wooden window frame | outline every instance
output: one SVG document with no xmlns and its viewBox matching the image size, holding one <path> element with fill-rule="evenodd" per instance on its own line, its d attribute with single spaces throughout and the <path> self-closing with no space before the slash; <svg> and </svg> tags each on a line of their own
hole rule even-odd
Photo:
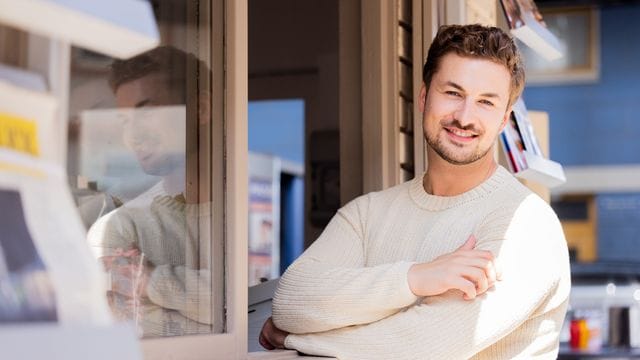
<svg viewBox="0 0 640 360">
<path fill-rule="evenodd" d="M 247 97 L 247 61 L 248 7 L 247 0 L 212 0 L 211 62 L 212 72 L 223 76 L 215 76 L 212 83 L 211 104 L 221 110 L 212 114 L 223 119 L 223 143 L 214 142 L 211 146 L 212 153 L 224 153 L 224 171 L 222 193 L 212 185 L 214 199 L 224 199 L 223 219 L 224 249 L 222 253 L 216 253 L 213 261 L 224 261 L 224 290 L 225 320 L 221 328 L 224 332 L 201 335 L 140 339 L 144 359 L 241 359 L 247 357 L 247 304 L 248 300 L 247 273 L 248 154 Z M 44 74 L 51 84 L 53 94 L 61 104 L 68 104 L 71 48 L 70 43 L 30 35 L 28 41 L 29 62 L 26 67 Z M 56 117 L 61 138 L 59 160 L 64 164 L 66 143 L 67 107 L 63 106 Z M 221 166 L 219 158 L 213 157 L 211 167 Z"/>
<path fill-rule="evenodd" d="M 220 94 L 215 88 L 219 88 L 223 94 L 224 144 L 212 144 L 213 153 L 224 152 L 224 194 L 214 194 L 214 198 L 224 198 L 224 253 L 222 257 L 214 258 L 214 261 L 224 261 L 224 283 L 226 319 L 223 333 L 204 335 L 146 339 L 141 340 L 145 359 L 239 359 L 247 357 L 247 298 L 248 294 L 247 279 L 247 252 L 248 174 L 247 163 L 248 159 L 247 94 L 247 36 L 248 30 L 247 23 L 248 7 L 247 0 L 213 0 L 212 9 L 212 26 L 223 29 L 224 39 L 212 30 L 212 66 L 214 74 L 224 74 L 223 79 L 214 77 L 211 104 L 220 104 Z M 224 18 L 222 24 L 217 20 L 221 17 L 215 11 L 224 11 Z M 222 53 L 222 61 L 217 61 Z"/>
</svg>

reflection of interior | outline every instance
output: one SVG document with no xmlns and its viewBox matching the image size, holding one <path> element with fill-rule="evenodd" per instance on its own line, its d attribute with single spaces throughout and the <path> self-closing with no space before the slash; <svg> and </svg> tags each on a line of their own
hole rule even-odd
<svg viewBox="0 0 640 360">
<path fill-rule="evenodd" d="M 116 60 L 75 47 L 72 52 L 70 88 L 68 166 L 69 177 L 80 215 L 88 230 L 88 241 L 110 276 L 108 296 L 114 312 L 134 321 L 142 337 L 171 336 L 220 332 L 223 325 L 222 291 L 213 289 L 222 289 L 223 261 L 213 261 L 212 256 L 222 257 L 221 226 L 211 227 L 211 213 L 222 214 L 223 204 L 220 193 L 222 173 L 222 123 L 218 120 L 223 108 L 217 104 L 212 115 L 212 99 L 221 98 L 211 73 L 211 45 L 200 42 L 201 38 L 222 38 L 221 32 L 211 34 L 217 28 L 200 18 L 199 26 L 190 26 L 200 12 L 210 11 L 210 1 L 182 3 L 162 0 L 152 2 L 161 38 L 161 46 L 130 59 Z M 136 265 L 136 271 L 118 271 Z"/>
</svg>

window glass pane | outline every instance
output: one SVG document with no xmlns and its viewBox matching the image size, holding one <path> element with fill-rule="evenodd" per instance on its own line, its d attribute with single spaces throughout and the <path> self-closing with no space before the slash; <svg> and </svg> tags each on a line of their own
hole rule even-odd
<svg viewBox="0 0 640 360">
<path fill-rule="evenodd" d="M 304 121 L 304 99 L 287 99 L 280 100 L 250 101 L 248 110 L 249 182 L 248 247 L 248 285 L 253 286 L 269 280 L 278 278 L 282 273 L 302 252 L 304 244 Z"/>
<path fill-rule="evenodd" d="M 153 5 L 161 36 L 161 46 L 129 59 L 113 59 L 81 49 L 73 48 L 70 86 L 68 156 L 68 172 L 80 215 L 88 230 L 87 239 L 96 256 L 104 266 L 109 288 L 106 295 L 115 318 L 134 322 L 141 337 L 173 336 L 219 332 L 223 330 L 222 221 L 223 202 L 222 191 L 223 167 L 221 94 L 217 86 L 222 75 L 212 71 L 219 62 L 214 46 L 211 0 L 182 2 L 153 0 Z"/>
</svg>

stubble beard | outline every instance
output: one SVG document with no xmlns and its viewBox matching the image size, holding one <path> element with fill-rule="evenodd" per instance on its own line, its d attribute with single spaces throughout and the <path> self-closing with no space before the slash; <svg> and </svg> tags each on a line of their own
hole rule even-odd
<svg viewBox="0 0 640 360">
<path fill-rule="evenodd" d="M 491 147 L 484 149 L 476 148 L 471 154 L 467 155 L 456 156 L 455 151 L 447 148 L 443 143 L 443 141 L 436 135 L 431 137 L 425 128 L 424 135 L 429 146 L 444 160 L 454 165 L 467 165 L 475 162 L 484 157 L 490 151 Z M 452 144 L 450 145 L 461 149 L 464 145 Z"/>
</svg>

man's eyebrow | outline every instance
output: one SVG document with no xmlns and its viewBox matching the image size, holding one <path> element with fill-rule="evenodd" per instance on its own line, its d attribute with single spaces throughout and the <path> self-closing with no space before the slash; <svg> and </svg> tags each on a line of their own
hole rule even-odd
<svg viewBox="0 0 640 360">
<path fill-rule="evenodd" d="M 151 99 L 147 99 L 149 98 L 142 100 L 138 102 L 134 105 L 134 108 L 138 108 L 143 107 L 151 103 Z"/>
<path fill-rule="evenodd" d="M 454 82 L 450 81 L 448 81 L 444 83 L 446 84 L 444 85 L 450 86 L 464 92 L 464 88 L 458 84 Z M 484 93 L 479 96 L 493 98 L 500 98 L 499 94 L 495 93 Z"/>
<path fill-rule="evenodd" d="M 463 87 L 451 81 L 446 81 L 445 84 L 446 86 L 450 86 L 464 92 L 464 91 Z"/>
</svg>

